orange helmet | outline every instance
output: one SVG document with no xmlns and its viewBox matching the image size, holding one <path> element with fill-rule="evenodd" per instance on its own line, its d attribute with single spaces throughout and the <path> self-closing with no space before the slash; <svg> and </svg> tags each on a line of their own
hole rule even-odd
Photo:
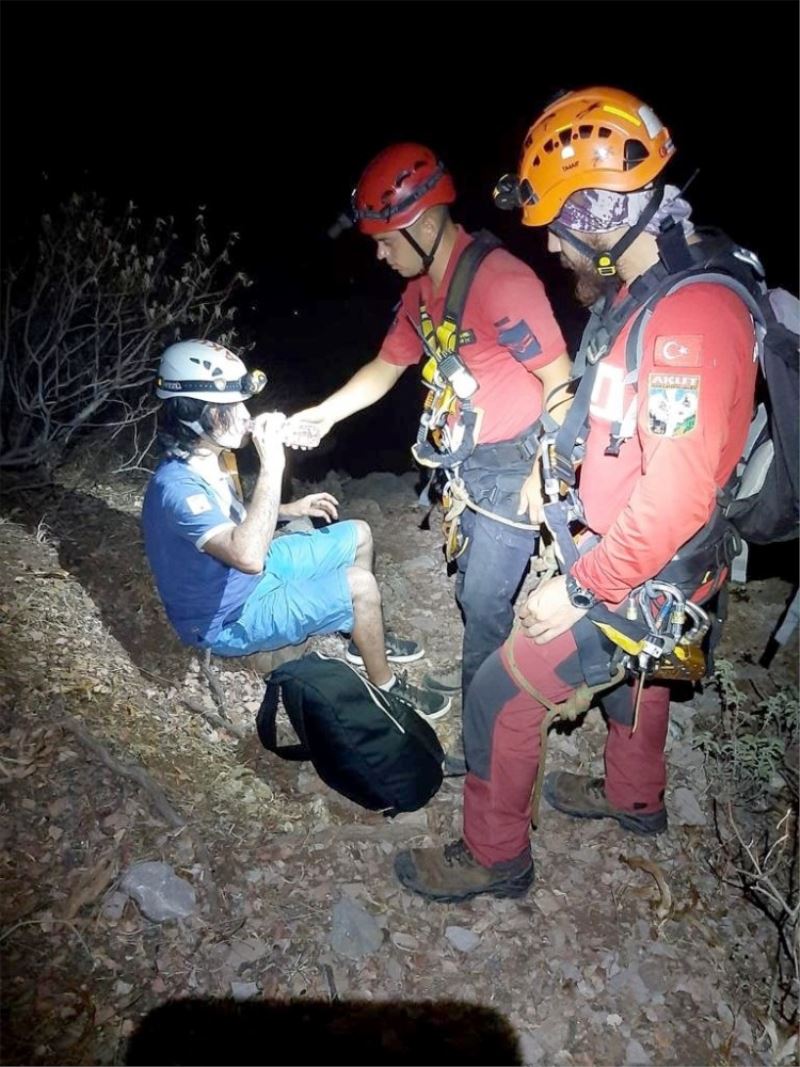
<svg viewBox="0 0 800 1067">
<path fill-rule="evenodd" d="M 633 95 L 613 88 L 595 87 L 568 93 L 558 98 L 531 127 L 525 139 L 518 180 L 514 193 L 517 205 L 522 207 L 524 226 L 549 225 L 559 214 L 568 198 L 577 190 L 597 188 L 626 193 L 642 189 L 661 172 L 675 151 L 669 132 L 649 107 Z M 509 183 L 502 178 L 495 195 L 499 206 L 508 206 Z"/>
<path fill-rule="evenodd" d="M 369 235 L 404 229 L 410 226 L 431 206 L 449 204 L 455 200 L 455 188 L 451 176 L 429 148 L 415 143 L 400 143 L 384 149 L 366 167 L 352 195 L 352 216 L 360 232 Z"/>
</svg>

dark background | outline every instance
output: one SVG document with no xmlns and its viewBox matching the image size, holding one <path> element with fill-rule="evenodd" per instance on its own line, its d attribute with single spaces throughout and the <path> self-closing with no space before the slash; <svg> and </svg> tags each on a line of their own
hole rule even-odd
<svg viewBox="0 0 800 1067">
<path fill-rule="evenodd" d="M 241 233 L 235 262 L 255 279 L 242 308 L 246 336 L 257 343 L 251 361 L 268 370 L 276 405 L 290 412 L 324 395 L 376 352 L 402 283 L 387 267 L 373 262 L 373 243 L 351 231 L 334 242 L 326 236 L 368 159 L 387 144 L 404 138 L 430 144 L 453 170 L 460 195 L 455 214 L 468 228 L 489 227 L 541 273 L 570 340 L 580 326 L 566 275 L 544 252 L 544 235 L 493 209 L 490 193 L 498 175 L 515 168 L 526 129 L 556 90 L 601 83 L 624 87 L 645 99 L 669 127 L 678 148 L 673 177 L 678 185 L 700 168 L 689 194 L 698 222 L 718 225 L 763 257 L 771 284 L 797 290 L 798 218 L 798 5 L 792 0 L 661 2 L 331 2 L 46 2 L 6 0 L 2 7 L 3 239 L 7 263 L 28 248 L 37 217 L 73 190 L 94 190 L 119 206 L 132 199 L 146 216 L 174 214 L 187 228 L 201 204 L 212 234 Z M 416 425 L 418 384 L 409 373 L 383 402 L 338 428 L 324 455 L 296 462 L 350 469 L 410 469 L 408 446 Z"/>
</svg>

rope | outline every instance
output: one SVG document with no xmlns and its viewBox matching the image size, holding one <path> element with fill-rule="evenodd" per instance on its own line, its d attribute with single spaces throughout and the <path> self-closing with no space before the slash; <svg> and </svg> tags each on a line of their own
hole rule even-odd
<svg viewBox="0 0 800 1067">
<path fill-rule="evenodd" d="M 471 500 L 462 481 L 451 480 L 447 489 L 456 502 L 448 510 L 445 516 L 445 521 L 450 521 L 459 516 L 466 506 L 476 513 L 508 526 L 525 531 L 540 531 L 540 525 L 524 523 L 509 519 L 481 507 Z"/>
<path fill-rule="evenodd" d="M 518 666 L 514 653 L 514 640 L 520 627 L 519 620 L 515 620 L 514 626 L 505 646 L 511 674 L 518 686 L 548 710 L 540 727 L 540 747 L 539 764 L 531 802 L 531 824 L 534 830 L 537 826 L 547 748 L 548 732 L 551 725 L 558 720 L 573 721 L 580 715 L 588 711 L 596 695 L 619 684 L 625 678 L 625 668 L 621 665 L 609 681 L 590 687 L 584 682 L 564 701 L 557 703 L 551 701 L 531 685 Z"/>
</svg>

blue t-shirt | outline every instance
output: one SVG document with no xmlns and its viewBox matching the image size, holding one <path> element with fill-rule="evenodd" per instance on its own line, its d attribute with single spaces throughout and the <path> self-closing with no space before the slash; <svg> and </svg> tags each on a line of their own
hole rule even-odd
<svg viewBox="0 0 800 1067">
<path fill-rule="evenodd" d="M 210 484 L 181 459 L 166 459 L 157 468 L 147 488 L 144 499 L 142 517 L 145 550 L 167 615 L 182 641 L 194 646 L 212 644 L 226 621 L 231 621 L 260 580 L 260 575 L 247 574 L 220 561 L 203 551 L 204 544 L 216 534 L 241 522 L 245 515 L 244 507 L 235 499 L 229 504 L 215 492 Z"/>
</svg>

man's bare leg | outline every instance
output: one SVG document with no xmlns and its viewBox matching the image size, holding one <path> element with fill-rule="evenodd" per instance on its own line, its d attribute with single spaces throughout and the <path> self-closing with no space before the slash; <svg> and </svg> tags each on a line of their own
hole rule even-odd
<svg viewBox="0 0 800 1067">
<path fill-rule="evenodd" d="M 382 686 L 391 681 L 393 674 L 386 657 L 384 629 L 380 593 L 374 576 L 370 571 L 356 565 L 347 568 L 347 579 L 352 599 L 354 619 L 352 637 L 358 648 L 364 662 L 364 667 L 369 678 L 375 685 Z"/>
</svg>

